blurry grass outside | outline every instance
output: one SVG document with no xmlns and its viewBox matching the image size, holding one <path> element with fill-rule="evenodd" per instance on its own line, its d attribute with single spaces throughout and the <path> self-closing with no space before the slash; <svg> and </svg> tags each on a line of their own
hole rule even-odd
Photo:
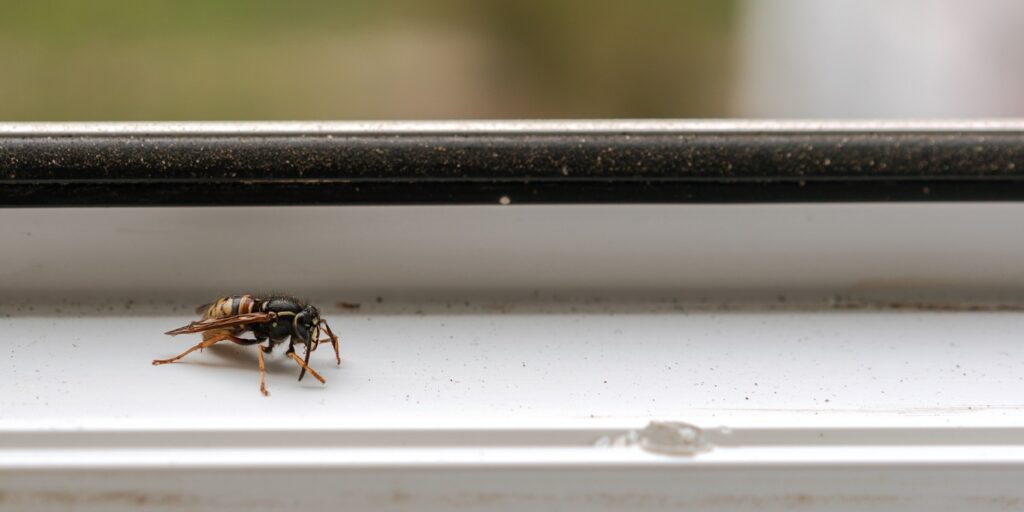
<svg viewBox="0 0 1024 512">
<path fill-rule="evenodd" d="M 372 1 L 160 0 L 129 2 L 111 0 L 31 2 L 0 0 L 0 120 L 358 119 L 652 117 L 708 117 L 729 115 L 729 89 L 733 60 L 734 1 L 652 1 L 639 3 L 567 1 L 487 1 L 455 0 L 428 3 L 409 0 Z"/>
</svg>

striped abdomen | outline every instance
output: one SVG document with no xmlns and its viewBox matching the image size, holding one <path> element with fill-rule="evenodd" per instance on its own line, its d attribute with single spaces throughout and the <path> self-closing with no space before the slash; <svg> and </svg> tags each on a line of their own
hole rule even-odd
<svg viewBox="0 0 1024 512">
<path fill-rule="evenodd" d="M 256 309 L 256 300 L 250 295 L 239 295 L 221 298 L 205 307 L 203 314 L 203 319 L 212 318 L 223 318 L 243 314 L 248 314 Z M 218 329 L 203 332 L 203 339 L 209 339 L 222 334 L 236 334 L 243 329 L 236 327 L 229 329 Z"/>
<path fill-rule="evenodd" d="M 255 308 L 256 300 L 250 295 L 241 295 L 237 296 L 231 296 L 222 298 L 207 306 L 203 312 L 203 318 L 223 318 L 243 314 L 251 313 Z"/>
</svg>

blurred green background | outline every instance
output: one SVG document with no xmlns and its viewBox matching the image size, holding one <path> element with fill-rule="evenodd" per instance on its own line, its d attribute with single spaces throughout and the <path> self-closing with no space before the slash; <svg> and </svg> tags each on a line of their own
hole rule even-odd
<svg viewBox="0 0 1024 512">
<path fill-rule="evenodd" d="M 379 1 L 160 0 L 0 1 L 0 120 L 164 120 L 688 117 L 727 116 L 734 64 L 735 0 L 653 0 L 637 2 L 515 0 Z"/>
</svg>

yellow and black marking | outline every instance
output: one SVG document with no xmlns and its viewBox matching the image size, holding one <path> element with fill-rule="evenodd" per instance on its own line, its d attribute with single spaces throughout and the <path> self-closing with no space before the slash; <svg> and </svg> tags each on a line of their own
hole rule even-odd
<svg viewBox="0 0 1024 512">
<path fill-rule="evenodd" d="M 203 318 L 224 318 L 241 314 L 246 314 L 251 313 L 256 305 L 256 300 L 250 295 L 235 296 L 223 297 L 206 307 L 203 313 Z"/>
<path fill-rule="evenodd" d="M 233 317 L 242 314 L 247 314 L 253 311 L 256 306 L 256 300 L 250 295 L 241 295 L 220 298 L 205 308 L 203 315 L 203 319 L 216 319 Z M 203 332 L 203 340 L 208 340 L 220 336 L 237 334 L 244 330 L 243 326 L 239 326 L 228 329 L 221 329 Z"/>
</svg>

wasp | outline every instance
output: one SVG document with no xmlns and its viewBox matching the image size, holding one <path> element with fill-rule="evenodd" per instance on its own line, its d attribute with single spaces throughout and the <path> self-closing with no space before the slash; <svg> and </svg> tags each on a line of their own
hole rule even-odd
<svg viewBox="0 0 1024 512">
<path fill-rule="evenodd" d="M 300 366 L 299 382 L 308 370 L 322 385 L 327 381 L 309 366 L 310 355 L 320 344 L 322 334 L 326 334 L 332 344 L 337 362 L 340 366 L 339 340 L 315 307 L 295 298 L 284 296 L 258 297 L 251 295 L 235 295 L 221 298 L 211 303 L 200 306 L 195 311 L 203 317 L 187 325 L 164 333 L 173 336 L 181 334 L 202 333 L 203 341 L 173 358 L 153 360 L 152 365 L 161 365 L 176 362 L 195 350 L 207 348 L 221 341 L 228 340 L 240 345 L 259 345 L 257 352 L 260 375 L 260 391 L 265 396 L 269 394 L 265 384 L 265 372 L 264 353 L 270 354 L 276 346 L 288 340 L 287 355 Z M 304 359 L 295 353 L 295 344 L 302 344 L 305 349 Z M 254 337 L 249 339 L 240 337 L 250 331 Z"/>
</svg>

